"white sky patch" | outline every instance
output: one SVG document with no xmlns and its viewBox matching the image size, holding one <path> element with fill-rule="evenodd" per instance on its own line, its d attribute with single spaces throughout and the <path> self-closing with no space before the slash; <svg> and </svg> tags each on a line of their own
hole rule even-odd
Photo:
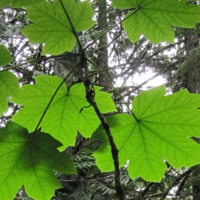
<svg viewBox="0 0 200 200">
<path fill-rule="evenodd" d="M 166 81 L 163 76 L 159 75 L 158 75 L 154 72 L 152 70 L 148 70 L 148 72 L 145 72 L 141 74 L 142 73 L 135 73 L 133 77 L 133 82 L 134 80 L 133 84 L 136 85 L 140 85 L 147 81 L 147 83 L 142 86 L 142 89 L 147 89 L 161 85 L 165 84 L 166 82 Z"/>
<path fill-rule="evenodd" d="M 151 69 L 148 69 L 148 71 L 140 73 L 139 72 L 135 72 L 132 77 L 129 77 L 124 83 L 124 79 L 123 77 L 119 77 L 116 81 L 116 87 L 127 86 L 139 87 L 142 90 L 148 90 L 154 87 L 160 86 L 161 85 L 166 84 L 167 81 L 166 80 L 163 76 L 156 73 Z"/>
</svg>

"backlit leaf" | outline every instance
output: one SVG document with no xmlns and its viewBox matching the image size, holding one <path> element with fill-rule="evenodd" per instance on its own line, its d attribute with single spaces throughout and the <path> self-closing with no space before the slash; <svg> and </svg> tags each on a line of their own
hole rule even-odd
<svg viewBox="0 0 200 200">
<path fill-rule="evenodd" d="M 160 86 L 149 91 L 141 93 L 133 102 L 133 112 L 138 118 L 137 122 L 132 115 L 121 114 L 110 116 L 106 118 L 111 128 L 112 134 L 119 150 L 120 167 L 129 162 L 128 169 L 131 178 L 142 177 L 148 181 L 160 181 L 164 174 L 166 167 L 164 161 L 166 161 L 175 168 L 179 168 L 183 166 L 189 167 L 194 165 L 200 163 L 200 146 L 189 137 L 193 136 L 200 137 L 200 110 L 198 108 L 200 104 L 200 95 L 190 93 L 185 89 L 171 95 L 165 96 L 165 86 Z M 112 158 L 110 154 L 110 148 L 105 134 L 102 128 L 99 128 L 94 135 L 93 138 L 102 140 L 105 143 L 93 154 L 97 159 L 97 164 L 102 171 L 112 171 L 113 169 Z"/>
<path fill-rule="evenodd" d="M 59 0 L 55 0 L 53 4 L 46 1 L 40 4 L 31 5 L 27 9 L 28 14 L 27 17 L 34 23 L 24 28 L 23 33 L 26 37 L 28 37 L 30 42 L 35 43 L 45 43 L 43 50 L 43 54 L 49 53 L 52 54 L 58 54 L 62 53 L 66 51 L 71 51 L 75 45 L 76 39 L 72 31 L 72 29 L 64 11 L 60 4 Z M 81 31 L 89 29 L 94 25 L 94 21 L 92 19 L 94 12 L 91 5 L 88 1 L 84 1 L 76 4 L 74 0 L 63 0 L 63 3 L 67 12 L 76 31 Z"/>
<path fill-rule="evenodd" d="M 57 141 L 48 134 L 38 131 L 29 134 L 27 130 L 19 125 L 12 122 L 7 122 L 6 128 L 0 129 L 0 158 L 1 162 L 0 167 L 0 199 L 13 199 L 18 191 L 23 184 L 25 188 L 27 193 L 27 194 L 36 200 L 49 200 L 54 194 L 54 190 L 61 186 L 54 174 L 53 170 L 58 170 L 63 173 L 70 174 L 76 173 L 74 164 L 71 159 L 67 154 L 59 152 L 57 148 L 63 144 Z"/>
<path fill-rule="evenodd" d="M 158 43 L 163 41 L 170 42 L 174 43 L 174 33 L 173 26 L 188 28 L 195 28 L 195 24 L 200 21 L 200 10 L 199 6 L 191 4 L 186 4 L 186 1 L 182 0 L 138 0 L 122 0 L 124 1 L 118 0 L 113 0 L 112 5 L 120 9 L 133 9 L 124 17 L 128 19 L 123 21 L 123 26 L 125 30 L 127 35 L 132 42 L 136 42 L 140 37 L 142 35 L 149 39 L 152 43 Z"/>
<path fill-rule="evenodd" d="M 65 85 L 62 86 L 58 92 L 46 114 L 41 124 L 42 130 L 49 133 L 58 140 L 62 142 L 65 146 L 74 145 L 76 136 L 78 130 L 84 137 L 90 137 L 95 130 L 99 126 L 100 122 L 92 106 L 90 106 L 85 97 L 85 88 L 83 83 L 79 83 L 71 87 L 67 93 L 67 89 Z M 17 114 L 15 114 L 12 120 L 27 128 L 31 132 L 34 130 L 52 96 L 59 85 L 62 81 L 62 79 L 58 77 L 54 76 L 49 76 L 40 76 L 36 77 L 36 85 L 26 85 L 22 87 L 19 97 L 14 99 L 14 102 L 20 104 L 24 106 Z M 111 98 L 110 94 L 100 91 L 101 87 L 95 87 L 95 99 L 100 109 L 103 113 L 114 111 L 116 110 L 115 106 Z"/>
</svg>

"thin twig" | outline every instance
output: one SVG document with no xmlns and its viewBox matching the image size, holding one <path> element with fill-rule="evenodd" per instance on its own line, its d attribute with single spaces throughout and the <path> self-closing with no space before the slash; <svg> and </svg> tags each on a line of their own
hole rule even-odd
<svg viewBox="0 0 200 200">
<path fill-rule="evenodd" d="M 184 178 L 186 175 L 187 177 L 189 173 L 190 174 L 192 170 L 190 168 L 189 170 L 185 172 L 175 179 L 175 180 L 163 193 L 160 199 L 160 200 L 164 200 L 172 188 L 179 184 L 180 180 Z"/>
<path fill-rule="evenodd" d="M 127 104 L 123 99 L 120 93 L 117 89 L 114 88 L 113 84 L 109 81 L 108 77 L 104 74 L 102 70 L 95 65 L 96 64 L 91 61 L 92 60 L 87 59 L 89 63 L 90 62 L 99 72 L 99 73 L 103 75 L 113 89 L 117 94 L 118 95 L 119 95 L 122 100 L 122 101 L 126 106 L 129 111 L 132 115 L 134 119 L 138 122 L 139 122 L 139 119 L 137 117 L 130 108 Z"/>
<path fill-rule="evenodd" d="M 102 36 L 106 34 L 114 28 L 120 24 L 124 21 L 131 17 L 133 15 L 141 9 L 142 8 L 136 8 L 133 12 L 122 20 L 121 20 L 117 23 L 109 28 L 109 29 L 105 31 L 91 43 L 87 45 L 84 49 L 85 51 L 87 49 L 100 39 Z"/>
<path fill-rule="evenodd" d="M 77 34 L 74 26 L 66 9 L 62 1 L 63 0 L 59 0 L 61 6 L 65 14 L 65 16 L 66 16 L 69 23 L 71 27 L 73 34 L 75 37 L 79 47 L 79 49 L 81 52 L 82 57 L 85 57 L 85 53 L 84 49 L 83 49 Z"/>
<path fill-rule="evenodd" d="M 63 80 L 57 88 L 51 98 L 48 104 L 47 105 L 47 106 L 44 111 L 35 129 L 35 131 L 37 131 L 42 121 L 50 106 L 57 93 L 61 87 L 65 82 L 66 80 L 78 66 L 80 64 L 77 64 L 69 73 Z"/>
</svg>

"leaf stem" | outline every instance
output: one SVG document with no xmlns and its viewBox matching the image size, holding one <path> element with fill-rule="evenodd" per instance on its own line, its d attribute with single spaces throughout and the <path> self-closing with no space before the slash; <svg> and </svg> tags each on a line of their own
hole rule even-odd
<svg viewBox="0 0 200 200">
<path fill-rule="evenodd" d="M 75 37 L 79 47 L 81 54 L 84 59 L 85 56 L 85 51 L 83 49 L 77 34 L 74 26 L 66 9 L 62 1 L 63 0 L 59 0 L 61 6 L 70 25 L 73 33 Z"/>
<path fill-rule="evenodd" d="M 41 117 L 35 129 L 35 131 L 38 130 L 39 127 L 43 119 L 51 104 L 57 93 L 63 84 L 66 80 L 71 74 L 79 65 L 81 63 L 78 63 L 69 73 L 63 80 L 57 88 L 50 100 Z M 61 6 L 66 16 L 71 27 L 73 33 L 77 41 L 79 48 L 81 52 L 82 57 L 85 58 L 85 53 L 83 49 L 79 39 L 76 33 L 76 31 L 71 20 L 67 11 L 65 8 L 64 4 L 63 4 L 62 0 L 59 0 Z"/>
<path fill-rule="evenodd" d="M 81 60 L 82 68 L 84 69 L 85 73 L 85 79 L 84 83 L 86 91 L 86 98 L 88 102 L 92 105 L 97 115 L 100 120 L 102 125 L 106 132 L 110 143 L 112 156 L 114 161 L 115 171 L 115 188 L 120 200 L 124 200 L 124 193 L 121 185 L 120 178 L 119 160 L 118 155 L 118 150 L 115 143 L 110 130 L 109 126 L 106 121 L 104 116 L 103 115 L 100 111 L 94 99 L 92 88 L 92 85 L 89 79 L 88 67 L 87 63 L 87 59 L 85 53 L 85 49 L 83 49 L 72 22 L 66 9 L 63 4 L 62 0 L 59 0 L 60 3 L 70 24 L 72 31 L 78 43 L 79 49 L 80 47 L 81 56 Z"/>
<path fill-rule="evenodd" d="M 44 111 L 35 129 L 35 131 L 37 131 L 42 121 L 50 106 L 57 93 L 61 87 L 65 82 L 66 80 L 72 73 L 79 65 L 81 63 L 78 63 L 68 74 L 63 80 L 57 88 L 51 98 Z"/>
</svg>

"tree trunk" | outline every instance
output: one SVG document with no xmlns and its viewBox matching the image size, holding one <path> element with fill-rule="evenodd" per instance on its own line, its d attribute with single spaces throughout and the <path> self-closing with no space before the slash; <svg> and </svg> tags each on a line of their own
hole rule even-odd
<svg viewBox="0 0 200 200">
<path fill-rule="evenodd" d="M 110 82 L 112 82 L 112 77 L 110 76 L 108 64 L 108 51 L 107 47 L 108 41 L 107 34 L 104 34 L 99 40 L 98 44 L 97 59 L 97 65 L 103 73 L 100 74 L 98 79 L 98 83 L 106 88 L 105 89 L 105 90 L 109 88 Z M 102 31 L 102 33 L 108 29 L 107 12 L 107 7 L 106 0 L 100 0 L 97 2 L 98 10 L 98 22 L 97 20 L 98 26 L 98 30 L 101 31 Z"/>
</svg>

